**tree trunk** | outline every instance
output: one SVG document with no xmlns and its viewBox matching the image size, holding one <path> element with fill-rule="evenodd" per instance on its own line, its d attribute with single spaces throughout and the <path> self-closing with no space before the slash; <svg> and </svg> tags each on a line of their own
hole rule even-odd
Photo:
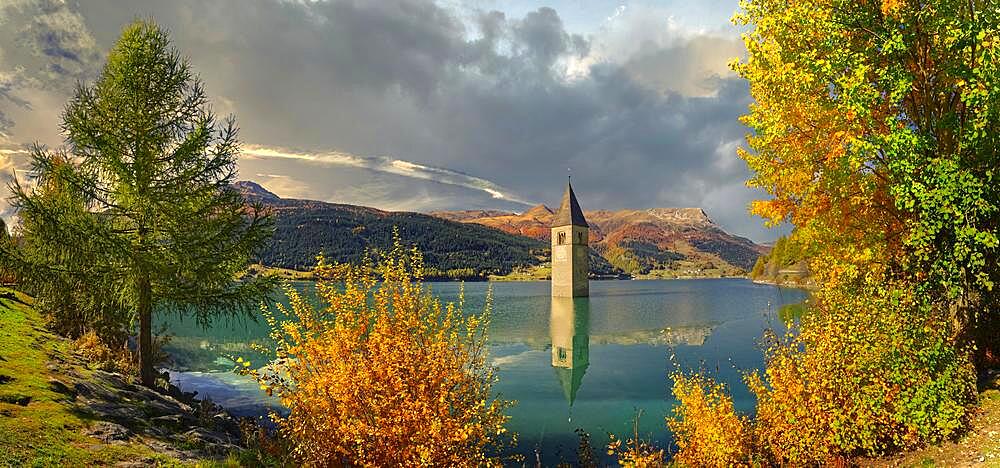
<svg viewBox="0 0 1000 468">
<path fill-rule="evenodd" d="M 137 282 L 138 294 L 138 299 L 137 310 L 139 317 L 140 326 L 139 333 L 139 345 L 140 373 L 142 384 L 148 387 L 153 387 L 155 383 L 156 374 L 154 370 L 151 327 L 152 303 L 152 296 L 149 275 L 144 273 Z"/>
</svg>

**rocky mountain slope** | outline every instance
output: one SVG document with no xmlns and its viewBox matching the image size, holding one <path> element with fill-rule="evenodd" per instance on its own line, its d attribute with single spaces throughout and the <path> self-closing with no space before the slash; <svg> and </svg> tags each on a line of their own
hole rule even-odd
<svg viewBox="0 0 1000 468">
<path fill-rule="evenodd" d="M 752 268 L 756 260 L 767 249 L 747 239 L 727 233 L 717 225 L 700 208 L 655 208 L 646 210 L 590 211 L 585 213 L 590 229 L 590 245 L 613 265 L 631 274 L 659 276 L 724 276 L 744 274 Z M 521 214 L 480 210 L 436 212 L 432 214 L 441 218 L 466 223 L 479 224 L 547 242 L 549 238 L 549 227 L 554 211 L 543 205 L 539 205 Z"/>
</svg>

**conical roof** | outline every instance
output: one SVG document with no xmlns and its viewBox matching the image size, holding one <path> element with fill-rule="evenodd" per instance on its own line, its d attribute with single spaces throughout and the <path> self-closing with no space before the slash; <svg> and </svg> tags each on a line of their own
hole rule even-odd
<svg viewBox="0 0 1000 468">
<path fill-rule="evenodd" d="M 572 188 L 571 183 L 568 182 L 560 207 L 553 218 L 551 226 L 552 228 L 570 225 L 585 227 L 590 227 L 586 221 L 582 210 L 579 205 Z"/>
</svg>

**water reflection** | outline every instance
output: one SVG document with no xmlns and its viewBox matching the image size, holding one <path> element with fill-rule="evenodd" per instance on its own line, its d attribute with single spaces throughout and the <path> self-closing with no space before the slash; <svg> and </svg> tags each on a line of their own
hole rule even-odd
<svg viewBox="0 0 1000 468">
<path fill-rule="evenodd" d="M 590 298 L 551 298 L 548 282 L 464 284 L 465 311 L 473 313 L 483 309 L 489 287 L 494 291 L 494 308 L 489 330 L 491 362 L 499 367 L 499 380 L 493 389 L 505 398 L 519 401 L 510 411 L 509 431 L 518 433 L 519 446 L 514 450 L 533 461 L 538 448 L 544 466 L 559 464 L 567 454 L 574 454 L 579 441 L 573 431 L 580 428 L 595 436 L 595 446 L 608 442 L 603 433 L 632 433 L 631 418 L 637 408 L 652 416 L 640 420 L 639 435 L 664 447 L 671 442 L 662 418 L 674 404 L 668 390 L 669 355 L 673 355 L 686 369 L 707 366 L 717 370 L 719 380 L 730 384 L 737 410 L 752 413 L 756 399 L 742 383 L 741 369 L 757 369 L 764 365 L 757 341 L 766 327 L 776 327 L 781 334 L 787 309 L 779 309 L 782 305 L 802 302 L 807 296 L 802 291 L 758 285 L 745 280 L 713 280 L 627 281 L 593 281 Z M 217 322 L 207 329 L 165 314 L 158 316 L 176 337 L 166 346 L 175 359 L 171 380 L 187 391 L 194 390 L 242 414 L 255 415 L 277 405 L 253 381 L 230 373 L 234 363 L 223 358 L 233 353 L 260 363 L 265 359 L 244 348 L 246 343 L 266 340 L 268 328 L 264 322 Z M 433 292 L 445 302 L 459 300 L 460 283 L 435 283 Z M 297 284 L 308 295 L 312 284 Z M 601 464 L 615 464 L 612 459 L 602 459 Z"/>
<path fill-rule="evenodd" d="M 552 297 L 550 312 L 551 363 L 569 406 L 572 407 L 586 371 L 589 366 L 589 332 L 590 310 L 589 298 Z"/>
</svg>

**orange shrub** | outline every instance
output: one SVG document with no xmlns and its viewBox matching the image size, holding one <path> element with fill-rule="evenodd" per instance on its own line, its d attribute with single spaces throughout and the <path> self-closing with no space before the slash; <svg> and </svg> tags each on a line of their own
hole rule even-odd
<svg viewBox="0 0 1000 468">
<path fill-rule="evenodd" d="M 898 284 L 866 285 L 852 281 L 853 286 L 828 287 L 816 293 L 814 307 L 804 315 L 798 333 L 779 337 L 771 333 L 766 337 L 766 370 L 746 375 L 747 384 L 757 397 L 757 412 L 752 421 L 736 415 L 724 387 L 700 375 L 675 375 L 674 393 L 679 402 L 667 424 L 674 433 L 680 450 L 675 459 L 681 465 L 706 466 L 765 464 L 799 466 L 834 463 L 856 455 L 872 456 L 937 442 L 958 434 L 965 425 L 976 397 L 974 369 L 967 353 L 952 344 L 953 329 L 947 319 L 947 312 L 924 307 Z"/>
<path fill-rule="evenodd" d="M 749 466 L 752 449 L 751 444 L 752 430 L 747 417 L 736 414 L 731 397 L 726 392 L 725 386 L 699 374 L 686 375 L 679 371 L 672 374 L 673 384 L 672 393 L 679 403 L 673 410 L 673 415 L 667 417 L 667 425 L 673 433 L 679 450 L 672 461 L 684 466 Z"/>
<path fill-rule="evenodd" d="M 258 371 L 240 358 L 237 364 L 260 383 L 262 389 L 277 395 L 290 412 L 286 417 L 272 416 L 292 445 L 293 455 L 303 464 L 319 466 L 477 466 L 501 464 L 495 450 L 506 430 L 504 410 L 513 403 L 491 397 L 491 387 L 496 380 L 495 369 L 487 363 L 486 334 L 490 306 L 480 315 L 463 316 L 461 303 L 443 306 L 421 283 L 423 267 L 420 252 L 404 250 L 397 236 L 393 249 L 361 265 L 335 266 L 321 262 L 315 269 L 318 294 L 328 306 L 316 310 L 291 288 L 287 288 L 291 306 L 278 308 L 291 319 L 279 322 L 265 309 L 264 314 L 272 328 L 273 362 Z"/>
</svg>

